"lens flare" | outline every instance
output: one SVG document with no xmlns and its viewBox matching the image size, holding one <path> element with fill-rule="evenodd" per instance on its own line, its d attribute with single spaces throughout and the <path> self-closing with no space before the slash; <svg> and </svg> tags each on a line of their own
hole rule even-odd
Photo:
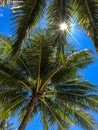
<svg viewBox="0 0 98 130">
<path fill-rule="evenodd" d="M 64 31 L 65 29 L 66 31 L 68 27 L 66 23 L 62 23 L 61 25 L 60 23 L 60 29 Z"/>
</svg>

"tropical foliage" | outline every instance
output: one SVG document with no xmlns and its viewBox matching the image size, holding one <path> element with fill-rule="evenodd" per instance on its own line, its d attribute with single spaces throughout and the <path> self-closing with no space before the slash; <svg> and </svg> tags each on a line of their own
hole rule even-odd
<svg viewBox="0 0 98 130">
<path fill-rule="evenodd" d="M 72 0 L 74 4 L 72 5 L 74 5 L 73 8 L 75 8 L 75 13 L 78 17 L 78 20 L 80 24 L 85 30 L 87 33 L 87 34 L 92 40 L 93 41 L 96 48 L 98 51 L 98 0 Z"/>
<path fill-rule="evenodd" d="M 64 130 L 68 129 L 72 125 L 77 124 L 87 130 L 94 130 L 96 124 L 92 115 L 88 114 L 86 110 L 98 111 L 98 96 L 96 95 L 98 90 L 97 87 L 82 79 L 81 75 L 79 74 L 79 70 L 84 68 L 88 66 L 89 64 L 93 62 L 93 56 L 91 51 L 89 50 L 77 51 L 73 48 L 69 46 L 65 48 L 64 54 L 60 50 L 58 54 L 58 47 L 54 43 L 55 37 L 50 34 L 47 34 L 48 32 L 42 34 L 40 30 L 40 33 L 33 34 L 31 38 L 27 41 L 18 58 L 14 60 L 8 57 L 1 59 L 0 64 L 0 101 L 2 105 L 0 112 L 1 117 L 6 118 L 13 115 L 17 113 L 18 116 L 21 123 L 19 130 L 24 130 L 28 122 L 33 119 L 36 114 L 40 112 L 40 118 L 42 122 L 44 130 L 48 130 L 50 126 L 51 127 L 56 126 L 58 130 Z M 7 44 L 11 46 L 9 38 L 4 41 L 8 40 Z M 5 48 L 8 46 L 2 46 Z"/>
<path fill-rule="evenodd" d="M 96 125 L 95 121 L 92 115 L 86 112 L 89 110 L 98 112 L 98 88 L 87 81 L 85 81 L 79 73 L 79 70 L 83 69 L 87 66 L 94 61 L 92 51 L 88 50 L 76 51 L 75 48 L 68 44 L 66 36 L 70 35 L 72 20 L 76 19 L 78 26 L 82 27 L 93 42 L 97 50 L 98 48 L 98 0 L 49 0 L 51 1 L 43 0 L 1 0 L 0 4 L 4 6 L 10 4 L 13 12 L 13 17 L 12 21 L 15 23 L 15 28 L 12 30 L 13 34 L 12 39 L 10 39 L 0 35 L 0 117 L 1 121 L 5 120 L 9 117 L 17 113 L 20 122 L 20 126 L 18 130 L 24 130 L 28 122 L 32 120 L 37 113 L 40 113 L 40 118 L 42 122 L 44 130 L 48 130 L 50 126 L 51 127 L 56 126 L 56 129 L 61 130 L 66 130 L 72 125 L 77 124 L 84 129 L 89 130 L 94 130 Z M 43 16 L 46 15 L 47 27 L 46 25 L 47 30 L 45 31 L 43 30 L 37 33 L 33 32 L 35 27 Z M 60 27 L 60 23 L 66 23 L 67 29 L 61 32 Z M 11 57 L 11 50 L 14 56 L 19 55 L 16 57 Z M 25 42 L 24 46 L 21 45 Z M 13 51 L 10 49 L 13 48 Z"/>
<path fill-rule="evenodd" d="M 14 124 L 8 121 L 0 121 L 0 130 L 14 130 L 15 128 L 14 129 Z"/>
<path fill-rule="evenodd" d="M 24 44 L 24 41 L 30 33 L 30 30 L 38 23 L 39 19 L 42 15 L 44 10 L 47 11 L 49 17 L 48 18 L 48 23 L 51 25 L 53 30 L 53 24 L 57 30 L 58 29 L 61 22 L 64 22 L 68 24 L 70 29 L 71 22 L 72 24 L 71 19 L 77 19 L 78 23 L 87 33 L 87 34 L 92 40 L 93 41 L 96 48 L 97 50 L 98 48 L 98 0 L 59 0 L 48 0 L 50 1 L 44 0 L 20 0 L 22 1 L 16 0 L 1 0 L 1 4 L 13 3 L 12 4 L 12 8 L 14 11 L 13 18 L 14 16 L 13 20 L 16 24 L 16 26 L 14 30 L 13 31 L 13 41 L 14 43 L 13 48 L 13 52 L 16 53 L 19 51 L 22 45 L 23 42 Z M 22 36 L 21 34 L 22 32 Z"/>
</svg>

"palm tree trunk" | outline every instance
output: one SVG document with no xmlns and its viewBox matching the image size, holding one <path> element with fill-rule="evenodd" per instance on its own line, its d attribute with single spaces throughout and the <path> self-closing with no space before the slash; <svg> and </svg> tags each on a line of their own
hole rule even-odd
<svg viewBox="0 0 98 130">
<path fill-rule="evenodd" d="M 27 125 L 28 122 L 32 113 L 32 112 L 34 109 L 36 102 L 39 100 L 40 96 L 38 93 L 37 95 L 33 96 L 29 104 L 26 114 L 23 119 L 18 129 L 19 130 L 24 130 Z"/>
</svg>

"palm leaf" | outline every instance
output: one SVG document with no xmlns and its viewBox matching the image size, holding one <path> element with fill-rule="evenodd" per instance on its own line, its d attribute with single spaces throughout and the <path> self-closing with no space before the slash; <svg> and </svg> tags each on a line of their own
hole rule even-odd
<svg viewBox="0 0 98 130">
<path fill-rule="evenodd" d="M 70 1 L 65 0 L 61 0 L 57 1 L 58 0 L 54 0 L 50 2 L 49 5 L 48 10 L 48 14 L 49 24 L 52 25 L 53 28 L 53 24 L 56 28 L 58 28 L 60 23 L 65 22 L 66 23 L 69 19 L 71 7 L 70 6 Z"/>
<path fill-rule="evenodd" d="M 45 5 L 45 1 L 43 0 L 37 1 L 39 0 L 33 0 L 33 1 L 31 0 L 27 1 L 29 0 L 24 0 L 21 2 L 22 1 L 18 2 L 19 6 L 20 7 L 16 9 L 14 8 L 15 13 L 14 14 L 14 20 L 15 18 L 14 23 L 15 21 L 16 25 L 14 32 L 15 33 L 13 49 L 13 54 L 14 54 L 18 53 L 21 48 L 22 44 L 26 38 L 29 34 L 30 28 L 32 27 L 34 28 L 36 24 L 37 24 L 42 13 Z M 22 31 L 22 36 L 21 34 Z"/>
<path fill-rule="evenodd" d="M 96 0 L 74 0 L 72 1 L 74 6 L 74 8 L 73 6 L 75 14 L 78 16 L 78 20 L 81 26 L 84 28 L 88 35 L 93 41 L 96 48 L 97 50 L 98 48 L 98 16 L 97 18 L 98 14 L 98 1 Z"/>
<path fill-rule="evenodd" d="M 5 59 L 9 57 L 10 55 L 12 44 L 11 39 L 10 38 L 3 35 L 0 35 L 0 59 L 3 58 L 1 59 Z"/>
<path fill-rule="evenodd" d="M 75 115 L 77 119 L 77 123 L 83 128 L 87 130 L 95 130 L 96 128 L 95 129 L 96 125 L 95 122 L 93 118 L 93 117 L 86 113 L 81 110 L 75 110 Z"/>
<path fill-rule="evenodd" d="M 44 113 L 45 109 L 43 103 L 41 103 L 41 108 L 42 112 L 41 116 L 42 114 L 41 119 L 43 126 L 44 130 L 48 130 L 48 124 L 47 119 Z"/>
<path fill-rule="evenodd" d="M 52 82 L 56 83 L 59 82 L 64 81 L 66 82 L 69 78 L 70 80 L 70 75 L 72 79 L 74 77 L 75 80 L 75 75 L 77 79 L 77 71 L 80 69 L 82 69 L 86 67 L 90 64 L 94 62 L 93 56 L 91 51 L 89 50 L 82 50 L 82 51 L 68 52 L 70 53 L 66 54 L 66 51 L 64 56 L 61 60 L 61 58 L 59 58 L 61 63 L 62 69 L 61 67 L 60 72 L 59 70 L 57 74 L 52 77 Z M 65 75 L 68 74 L 67 76 Z M 74 62 L 75 60 L 75 64 Z"/>
<path fill-rule="evenodd" d="M 64 121 L 61 117 L 60 119 L 60 115 L 52 108 L 54 107 L 51 108 L 52 105 L 53 107 L 53 105 L 51 101 L 47 100 L 49 101 L 47 103 L 45 100 L 41 99 L 44 103 L 49 111 L 51 115 L 51 117 L 52 115 L 55 121 L 56 123 L 57 121 L 58 126 L 62 129 L 66 130 L 68 127 L 68 123 L 65 122 L 67 121 Z M 51 105 L 49 104 L 51 103 Z"/>
</svg>

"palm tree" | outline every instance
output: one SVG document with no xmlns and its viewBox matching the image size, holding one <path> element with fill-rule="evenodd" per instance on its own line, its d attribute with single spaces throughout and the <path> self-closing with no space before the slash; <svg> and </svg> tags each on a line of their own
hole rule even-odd
<svg viewBox="0 0 98 130">
<path fill-rule="evenodd" d="M 86 130 L 94 130 L 96 123 L 94 119 L 91 115 L 87 113 L 87 110 L 90 110 L 98 112 L 98 99 L 97 92 L 98 90 L 96 86 L 91 84 L 87 81 L 82 79 L 84 78 L 79 74 L 79 70 L 84 68 L 88 66 L 89 64 L 93 62 L 93 56 L 90 50 L 77 51 L 72 47 L 66 47 L 63 54 L 60 50 L 58 54 L 58 48 L 54 42 L 60 42 L 59 40 L 55 41 L 54 35 L 45 33 L 45 35 L 43 30 L 42 33 L 37 33 L 32 35 L 30 39 L 27 40 L 25 45 L 22 49 L 20 54 L 16 60 L 9 58 L 9 55 L 5 57 L 1 57 L 0 64 L 0 104 L 2 104 L 0 111 L 0 115 L 7 118 L 12 115 L 17 113 L 17 116 L 21 122 L 20 126 L 19 126 L 18 130 L 24 130 L 29 121 L 32 120 L 37 113 L 40 113 L 40 118 L 42 122 L 44 130 L 48 130 L 50 126 L 51 127 L 55 126 L 59 130 L 67 130 L 72 125 L 77 124 Z M 10 43 L 10 39 L 5 39 Z M 8 46 L 4 46 L 5 49 Z M 3 44 L 3 39 L 2 42 Z"/>
<path fill-rule="evenodd" d="M 87 34 L 92 40 L 93 41 L 96 48 L 97 50 L 98 48 L 98 0 L 59 0 L 49 0 L 51 1 L 43 0 L 20 0 L 22 1 L 16 0 L 3 0 L 1 1 L 2 5 L 4 2 L 5 4 L 9 2 L 11 3 L 11 2 L 15 4 L 13 4 L 14 16 L 14 21 L 16 24 L 16 26 L 13 31 L 14 31 L 13 39 L 14 43 L 13 48 L 13 52 L 16 53 L 19 51 L 24 41 L 30 33 L 30 30 L 35 27 L 44 12 L 43 12 L 44 10 L 48 12 L 48 20 L 49 26 L 50 24 L 53 30 L 53 25 L 55 25 L 57 29 L 58 28 L 60 23 L 63 22 L 67 23 L 70 29 L 70 27 L 71 21 L 71 19 L 77 19 L 78 23 L 87 33 Z M 46 6 L 46 10 L 44 9 Z M 22 36 L 21 34 L 22 31 Z M 47 7 L 48 5 L 48 9 Z M 70 30 L 69 28 L 69 32 Z"/>
</svg>

